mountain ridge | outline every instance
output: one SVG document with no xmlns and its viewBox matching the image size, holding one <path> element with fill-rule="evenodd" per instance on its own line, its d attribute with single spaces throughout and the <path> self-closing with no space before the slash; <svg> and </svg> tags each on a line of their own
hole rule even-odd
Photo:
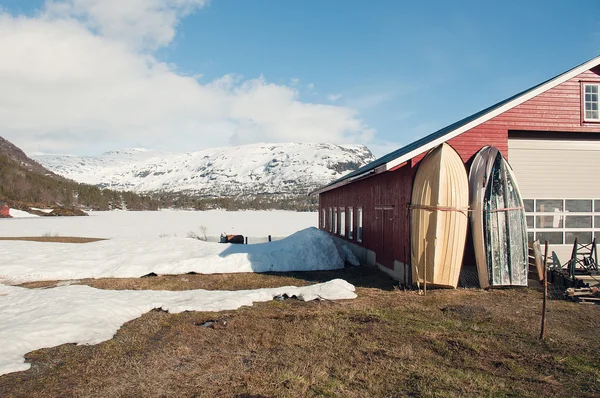
<svg viewBox="0 0 600 398">
<path fill-rule="evenodd" d="M 36 161 L 27 156 L 19 147 L 0 136 L 0 200 L 5 201 L 13 208 L 39 215 L 86 215 L 80 209 L 87 209 L 108 210 L 118 208 L 128 208 L 134 210 L 155 210 L 159 208 L 161 203 L 157 200 L 129 192 L 118 192 L 111 190 L 103 190 L 97 187 L 75 181 L 52 172 Z M 48 213 L 32 210 L 32 208 L 42 207 L 54 209 L 52 213 Z"/>
<path fill-rule="evenodd" d="M 278 144 L 262 143 L 233 147 L 212 148 L 199 151 L 178 153 L 138 148 L 110 151 L 98 156 L 90 156 L 35 154 L 32 158 L 55 173 L 76 181 L 120 191 L 125 190 L 148 194 L 172 194 L 181 193 L 200 198 L 269 196 L 274 197 L 296 197 L 304 195 L 374 160 L 374 156 L 365 145 L 342 145 L 322 143 L 296 143 Z"/>
</svg>

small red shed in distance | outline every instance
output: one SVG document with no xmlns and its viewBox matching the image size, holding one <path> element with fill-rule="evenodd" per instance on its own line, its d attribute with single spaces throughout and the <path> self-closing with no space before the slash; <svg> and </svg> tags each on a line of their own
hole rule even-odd
<svg viewBox="0 0 600 398">
<path fill-rule="evenodd" d="M 347 241 L 364 263 L 377 266 L 398 280 L 410 283 L 410 229 L 408 204 L 411 200 L 413 178 L 419 163 L 428 151 L 446 141 L 458 152 L 468 170 L 473 157 L 483 147 L 489 145 L 497 147 L 509 161 L 509 141 L 516 139 L 555 139 L 576 141 L 577 139 L 600 140 L 600 115 L 586 113 L 586 108 L 598 106 L 598 96 L 588 95 L 589 85 L 600 91 L 600 56 L 561 74 L 448 126 L 382 157 L 311 193 L 319 195 L 319 228 Z M 600 192 L 589 192 L 590 200 L 600 199 Z M 569 231 L 563 231 L 563 244 L 567 243 Z M 590 234 L 599 233 L 595 229 L 590 225 Z M 596 206 L 600 212 L 600 200 L 595 200 Z M 600 169 L 600 151 L 596 169 Z M 523 177 L 517 173 L 517 180 Z M 561 200 L 579 199 L 574 197 Z M 464 261 L 469 261 L 468 253 Z M 466 253 L 470 251 L 467 243 Z M 541 235 L 545 231 L 536 231 Z"/>
<path fill-rule="evenodd" d="M 0 201 L 0 217 L 10 217 L 10 208 L 8 204 L 6 202 Z"/>
</svg>

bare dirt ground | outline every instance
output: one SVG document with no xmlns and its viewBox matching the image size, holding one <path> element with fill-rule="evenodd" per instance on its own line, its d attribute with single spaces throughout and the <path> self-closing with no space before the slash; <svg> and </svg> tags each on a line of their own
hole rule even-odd
<svg viewBox="0 0 600 398">
<path fill-rule="evenodd" d="M 332 272 L 295 273 L 282 275 L 253 274 L 161 276 L 152 278 L 84 280 L 80 282 L 99 288 L 120 289 L 240 289 L 307 284 L 341 277 L 356 285 L 359 297 L 355 300 L 302 302 L 295 300 L 275 301 L 218 313 L 190 312 L 171 314 L 156 310 L 125 324 L 112 340 L 93 346 L 64 345 L 32 352 L 25 357 L 33 366 L 27 371 L 0 376 L 0 397 L 55 397 L 62 396 L 127 397 L 149 396 L 174 397 L 310 397 L 425 396 L 458 397 L 466 396 L 593 397 L 600 395 L 600 306 L 588 306 L 562 301 L 550 301 L 547 340 L 538 341 L 542 295 L 538 287 L 494 291 L 470 290 L 432 290 L 425 296 L 395 288 L 392 280 L 376 270 L 361 267 Z M 53 282 L 24 285 L 30 287 L 53 286 Z"/>
</svg>

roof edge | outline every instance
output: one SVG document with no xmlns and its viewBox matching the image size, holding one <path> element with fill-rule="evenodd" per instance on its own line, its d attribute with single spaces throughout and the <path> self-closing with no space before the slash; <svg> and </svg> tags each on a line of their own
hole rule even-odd
<svg viewBox="0 0 600 398">
<path fill-rule="evenodd" d="M 469 130 L 547 91 L 600 64 L 600 55 L 571 69 L 495 104 L 436 131 L 431 134 L 420 139 L 425 141 L 428 136 L 434 136 L 446 129 L 451 129 L 440 136 L 429 141 L 405 153 L 401 153 L 396 157 L 384 163 L 380 163 L 376 160 L 367 165 L 336 180 L 331 183 L 309 193 L 309 195 L 320 194 L 361 179 L 370 177 L 375 174 L 392 169 L 420 154 Z M 409 144 L 381 157 L 381 159 L 411 145 Z M 483 114 L 470 121 L 468 119 L 483 112 Z M 357 175 L 353 174 L 364 168 L 363 172 Z M 451 128 L 455 124 L 459 125 L 455 128 Z M 376 169 L 380 169 L 377 173 L 373 173 Z M 467 122 L 460 125 L 462 120 Z"/>
</svg>

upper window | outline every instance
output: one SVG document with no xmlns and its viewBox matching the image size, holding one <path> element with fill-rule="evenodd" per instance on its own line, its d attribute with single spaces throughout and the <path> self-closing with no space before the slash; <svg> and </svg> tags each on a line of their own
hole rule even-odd
<svg viewBox="0 0 600 398">
<path fill-rule="evenodd" d="M 584 84 L 584 113 L 585 111 L 584 120 L 587 121 L 600 121 L 599 95 L 600 89 L 600 84 Z"/>
<path fill-rule="evenodd" d="M 340 222 L 340 224 L 339 235 L 344 236 L 346 235 L 346 221 L 345 208 L 339 208 Z"/>
</svg>

